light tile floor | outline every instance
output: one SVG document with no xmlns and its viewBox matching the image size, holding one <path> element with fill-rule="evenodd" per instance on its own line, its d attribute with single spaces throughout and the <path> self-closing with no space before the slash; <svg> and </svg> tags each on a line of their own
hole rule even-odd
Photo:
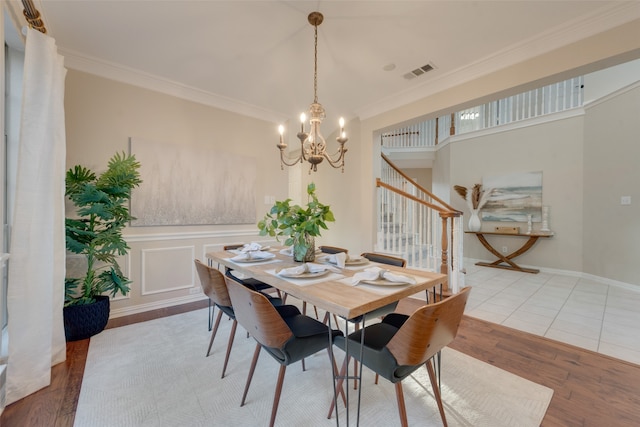
<svg viewBox="0 0 640 427">
<path fill-rule="evenodd" d="M 466 269 L 465 284 L 473 287 L 465 314 L 478 318 L 601 353 L 635 363 L 640 365 L 640 292 L 581 278 L 541 272 L 537 274 L 523 273 L 478 266 L 468 262 Z"/>
</svg>

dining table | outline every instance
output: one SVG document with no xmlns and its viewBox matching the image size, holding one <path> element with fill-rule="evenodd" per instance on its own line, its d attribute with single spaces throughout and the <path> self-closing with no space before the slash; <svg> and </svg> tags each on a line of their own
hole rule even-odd
<svg viewBox="0 0 640 427">
<path fill-rule="evenodd" d="M 446 287 L 448 278 L 446 274 L 376 263 L 359 257 L 354 257 L 341 268 L 331 263 L 331 257 L 326 254 L 318 253 L 313 264 L 315 272 L 286 275 L 282 271 L 300 270 L 302 263 L 294 261 L 287 248 L 277 247 L 269 247 L 261 251 L 262 257 L 253 257 L 238 250 L 209 252 L 206 256 L 211 266 L 216 262 L 219 268 L 223 266 L 233 270 L 232 274 L 241 279 L 251 277 L 274 287 L 286 294 L 311 304 L 329 313 L 344 319 L 345 336 L 348 335 L 349 320 L 364 320 L 364 315 L 377 309 L 411 296 L 424 292 L 429 300 L 429 293 Z M 381 275 L 379 280 L 367 280 L 354 283 L 354 276 L 361 275 L 373 266 L 396 276 L 405 276 L 409 278 L 408 283 L 383 280 Z M 360 364 L 360 373 L 353 377 L 345 376 L 346 392 L 343 396 L 346 401 L 345 423 L 349 427 L 349 379 L 359 380 L 362 374 L 362 364 Z M 359 414 L 362 385 L 358 390 L 356 425 L 359 425 Z M 336 405 L 339 391 L 335 388 L 336 381 L 339 377 L 332 366 L 334 381 L 334 397 Z M 331 316 L 327 316 L 329 329 L 331 327 Z M 327 266 L 326 271 L 318 267 L 319 264 Z M 340 425 L 337 411 L 336 413 L 336 425 Z M 347 347 L 345 358 L 349 355 Z"/>
</svg>

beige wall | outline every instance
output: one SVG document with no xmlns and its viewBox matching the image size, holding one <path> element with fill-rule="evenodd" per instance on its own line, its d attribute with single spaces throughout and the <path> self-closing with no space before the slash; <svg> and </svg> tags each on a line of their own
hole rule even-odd
<svg viewBox="0 0 640 427">
<path fill-rule="evenodd" d="M 422 187 L 430 191 L 432 186 L 432 169 L 422 168 L 407 168 L 401 170 L 415 181 Z"/>
<path fill-rule="evenodd" d="M 67 142 L 67 167 L 82 164 L 97 171 L 103 170 L 109 158 L 117 151 L 129 151 L 129 137 L 136 137 L 151 141 L 218 150 L 256 158 L 256 223 L 271 206 L 263 202 L 265 194 L 282 200 L 287 197 L 287 172 L 280 170 L 275 144 L 277 137 L 274 124 L 221 110 L 69 69 L 66 81 L 65 103 Z M 124 259 L 123 265 L 133 283 L 131 293 L 125 298 L 119 298 L 111 304 L 113 316 L 198 298 L 199 284 L 193 265 L 193 258 L 203 258 L 206 252 L 218 248 L 221 244 L 255 240 L 257 236 L 256 224 L 238 225 L 160 227 L 127 227 L 125 236 L 131 247 L 130 255 Z M 274 141 L 263 140 L 271 135 Z"/>
<path fill-rule="evenodd" d="M 557 234 L 552 238 L 539 240 L 530 251 L 518 258 L 519 264 L 573 271 L 582 271 L 582 230 L 583 176 L 582 159 L 583 119 L 582 115 L 573 117 L 495 132 L 484 135 L 469 134 L 463 139 L 453 139 L 450 143 L 450 187 L 456 184 L 469 187 L 476 183 L 481 183 L 484 176 L 541 171 L 543 176 L 543 205 L 550 206 L 550 228 Z M 464 255 L 468 258 L 493 261 L 492 255 L 480 244 L 475 235 L 465 235 L 464 246 Z M 525 243 L 524 238 L 492 236 L 488 238 L 496 249 L 506 245 L 510 254 Z M 492 230 L 496 226 L 518 226 L 526 231 L 526 223 L 483 222 L 483 230 Z M 466 219 L 469 215 L 469 210 L 462 198 L 455 194 L 451 200 L 453 207 L 463 211 Z M 539 223 L 534 223 L 534 230 L 541 228 Z"/>
<path fill-rule="evenodd" d="M 618 281 L 640 285 L 640 264 L 638 260 L 640 253 L 640 138 L 640 81 L 619 95 L 605 98 L 586 108 L 584 147 L 584 203 L 583 208 L 584 226 L 583 230 L 584 252 L 583 271 L 599 277 L 604 277 Z M 631 196 L 631 205 L 621 205 L 621 196 Z"/>
</svg>

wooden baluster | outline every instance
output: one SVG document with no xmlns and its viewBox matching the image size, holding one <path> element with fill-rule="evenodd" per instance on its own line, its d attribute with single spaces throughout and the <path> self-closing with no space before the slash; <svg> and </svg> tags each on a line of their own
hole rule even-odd
<svg viewBox="0 0 640 427">
<path fill-rule="evenodd" d="M 451 113 L 450 133 L 450 137 L 451 136 L 455 135 L 455 113 Z"/>
</svg>

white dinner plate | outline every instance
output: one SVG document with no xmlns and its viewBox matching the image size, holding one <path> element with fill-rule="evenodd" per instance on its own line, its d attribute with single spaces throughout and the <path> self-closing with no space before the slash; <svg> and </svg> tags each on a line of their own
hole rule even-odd
<svg viewBox="0 0 640 427">
<path fill-rule="evenodd" d="M 269 252 L 268 256 L 259 258 L 249 258 L 237 259 L 231 258 L 231 261 L 238 263 L 249 263 L 262 262 L 269 261 L 275 258 L 275 254 Z"/>
<path fill-rule="evenodd" d="M 349 259 L 345 261 L 345 266 L 355 266 L 364 265 L 369 263 L 369 259 L 363 257 L 361 258 Z"/>
<path fill-rule="evenodd" d="M 281 273 L 281 270 L 275 272 L 277 275 L 282 277 L 302 279 L 313 278 L 321 277 L 328 274 L 330 272 L 329 270 L 325 270 L 317 272 L 313 272 L 293 273 Z"/>
</svg>

